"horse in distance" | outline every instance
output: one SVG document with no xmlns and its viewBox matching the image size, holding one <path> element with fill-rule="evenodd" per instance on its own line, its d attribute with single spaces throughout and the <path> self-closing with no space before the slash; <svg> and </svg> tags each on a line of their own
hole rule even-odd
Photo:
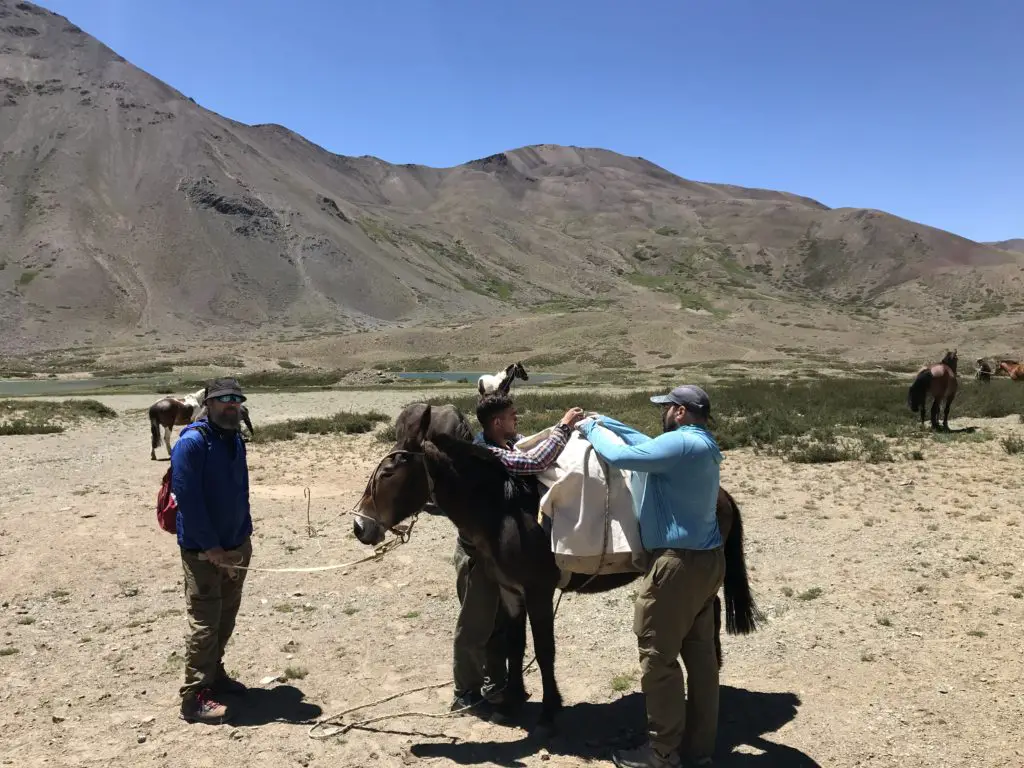
<svg viewBox="0 0 1024 768">
<path fill-rule="evenodd" d="M 520 361 L 509 365 L 505 370 L 492 375 L 486 374 L 479 377 L 478 382 L 478 391 L 481 397 L 490 394 L 508 394 L 515 378 L 525 381 L 529 379 L 528 374 Z"/>
<path fill-rule="evenodd" d="M 174 427 L 187 425 L 192 422 L 200 409 L 206 389 L 200 389 L 194 393 L 187 395 L 182 399 L 167 397 L 162 398 L 151 405 L 148 412 L 151 428 L 151 460 L 156 460 L 155 452 L 160 442 L 161 436 L 161 429 L 163 429 L 163 441 L 169 456 L 171 451 L 170 437 Z"/>
<path fill-rule="evenodd" d="M 1024 380 L 1024 365 L 1014 360 L 1001 360 L 999 363 L 999 370 L 1003 371 L 1014 381 Z"/>
<path fill-rule="evenodd" d="M 942 431 L 949 431 L 948 420 L 950 408 L 958 390 L 957 367 L 957 350 L 947 351 L 939 363 L 923 367 L 916 376 L 908 391 L 907 405 L 911 411 L 919 411 L 922 427 L 925 420 L 925 405 L 928 395 L 933 398 L 931 410 L 931 429 L 939 431 L 938 417 L 940 401 L 944 401 L 943 421 L 941 427 Z"/>
</svg>

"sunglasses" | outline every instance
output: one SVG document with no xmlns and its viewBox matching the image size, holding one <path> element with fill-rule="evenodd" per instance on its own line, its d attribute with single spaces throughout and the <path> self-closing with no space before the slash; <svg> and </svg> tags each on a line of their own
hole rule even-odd
<svg viewBox="0 0 1024 768">
<path fill-rule="evenodd" d="M 243 402 L 244 398 L 242 396 L 234 394 L 225 394 L 211 398 L 223 403 L 239 403 Z"/>
</svg>

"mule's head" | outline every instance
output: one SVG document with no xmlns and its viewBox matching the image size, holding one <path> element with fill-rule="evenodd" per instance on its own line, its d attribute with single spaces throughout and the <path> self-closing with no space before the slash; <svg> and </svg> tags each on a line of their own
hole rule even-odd
<svg viewBox="0 0 1024 768">
<path fill-rule="evenodd" d="M 372 473 L 359 504 L 353 527 L 354 536 L 363 544 L 375 545 L 383 541 L 386 532 L 423 509 L 430 497 L 430 485 L 423 457 L 423 442 L 430 424 L 431 410 L 427 404 L 418 419 L 409 419 L 408 409 L 401 414 L 396 425 L 397 442 Z"/>
<path fill-rule="evenodd" d="M 513 372 L 514 377 L 517 377 L 524 381 L 528 381 L 529 377 L 527 372 L 522 363 L 517 361 L 514 365 Z"/>
</svg>

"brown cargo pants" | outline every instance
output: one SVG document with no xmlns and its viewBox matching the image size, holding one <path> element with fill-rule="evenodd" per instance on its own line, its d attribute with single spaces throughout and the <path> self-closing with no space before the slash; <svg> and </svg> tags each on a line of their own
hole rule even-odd
<svg viewBox="0 0 1024 768">
<path fill-rule="evenodd" d="M 724 580 L 725 567 L 724 550 L 720 547 L 712 550 L 654 550 L 635 605 L 634 632 L 637 636 L 641 671 L 641 686 L 646 702 L 649 741 L 660 752 L 679 750 L 683 757 L 695 759 L 713 756 L 716 741 L 719 700 L 719 677 L 714 641 L 713 601 Z M 688 686 L 684 685 L 684 677 L 678 661 L 680 654 L 686 669 Z"/>
<path fill-rule="evenodd" d="M 184 585 L 190 633 L 186 646 L 185 683 L 180 689 L 180 696 L 184 698 L 212 685 L 221 673 L 224 650 L 233 632 L 241 600 L 246 571 L 234 571 L 236 578 L 231 578 L 231 571 L 217 566 L 205 559 L 200 559 L 200 553 L 181 550 L 184 575 Z M 252 553 L 251 539 L 247 540 L 233 551 L 242 555 L 241 566 L 248 566 Z"/>
</svg>

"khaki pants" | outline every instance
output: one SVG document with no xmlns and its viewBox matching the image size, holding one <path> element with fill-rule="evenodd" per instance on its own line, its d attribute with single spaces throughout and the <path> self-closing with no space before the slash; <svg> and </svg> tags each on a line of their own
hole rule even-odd
<svg viewBox="0 0 1024 768">
<path fill-rule="evenodd" d="M 634 632 L 637 636 L 642 677 L 641 685 L 646 701 L 649 741 L 659 751 L 668 752 L 678 749 L 685 758 L 712 757 L 717 734 L 719 679 L 714 641 L 715 633 L 713 601 L 724 580 L 725 562 L 723 548 L 712 550 L 654 550 L 635 605 Z M 681 654 L 688 678 L 688 695 L 678 660 Z"/>
<path fill-rule="evenodd" d="M 185 683 L 180 689 L 180 695 L 184 698 L 212 685 L 220 673 L 225 648 L 233 632 L 241 600 L 246 571 L 235 571 L 236 578 L 232 579 L 229 571 L 200 558 L 200 554 L 181 550 L 184 575 L 184 583 L 190 634 L 186 646 Z M 248 566 L 253 551 L 249 538 L 234 551 L 243 555 L 241 565 Z"/>
<path fill-rule="evenodd" d="M 453 559 L 456 572 L 456 585 L 460 608 L 454 633 L 453 666 L 455 696 L 479 690 L 486 696 L 503 688 L 507 679 L 507 649 L 505 640 L 506 622 L 498 584 L 488 576 L 474 549 L 465 542 L 458 540 Z"/>
</svg>

